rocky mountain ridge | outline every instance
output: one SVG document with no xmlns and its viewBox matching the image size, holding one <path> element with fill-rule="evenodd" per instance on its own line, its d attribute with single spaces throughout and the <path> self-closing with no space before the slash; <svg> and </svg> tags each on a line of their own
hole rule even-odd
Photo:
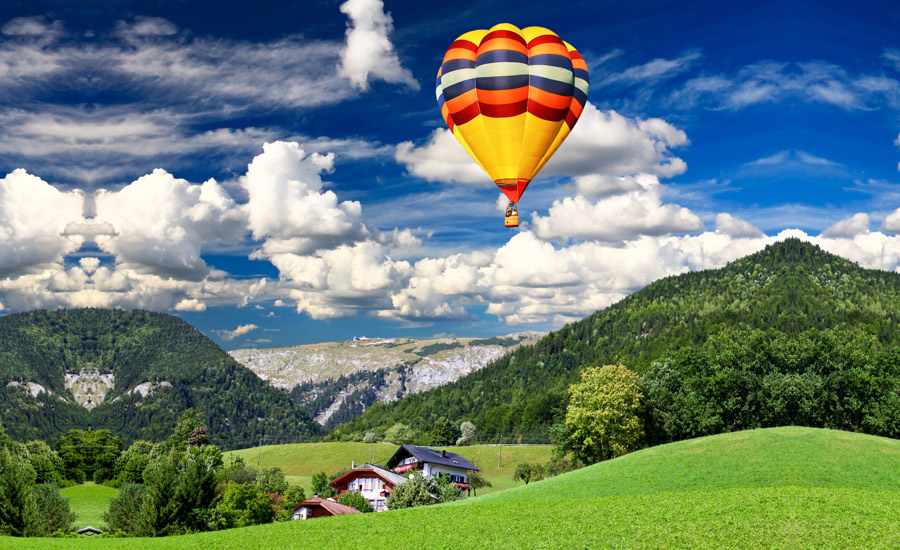
<svg viewBox="0 0 900 550">
<path fill-rule="evenodd" d="M 240 349 L 229 352 L 232 357 L 275 387 L 290 391 L 293 398 L 322 425 L 331 426 L 344 422 L 360 414 L 374 402 L 386 403 L 449 383 L 478 370 L 520 346 L 535 343 L 544 334 L 535 332 L 522 332 L 494 338 L 444 338 L 421 340 L 406 338 L 363 338 L 347 341 L 313 344 L 283 348 Z"/>
</svg>

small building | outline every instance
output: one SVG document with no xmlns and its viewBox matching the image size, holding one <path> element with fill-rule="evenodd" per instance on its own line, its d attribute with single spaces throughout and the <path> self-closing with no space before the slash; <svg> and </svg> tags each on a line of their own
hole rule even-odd
<svg viewBox="0 0 900 550">
<path fill-rule="evenodd" d="M 357 491 L 367 500 L 374 511 L 379 512 L 387 509 L 386 504 L 387 497 L 391 494 L 396 486 L 407 481 L 405 477 L 371 464 L 367 464 L 353 468 L 328 484 L 342 494 L 351 491 Z"/>
<path fill-rule="evenodd" d="M 294 508 L 292 518 L 296 520 L 301 519 L 303 520 L 322 517 L 351 514 L 357 514 L 361 512 L 355 508 L 337 502 L 331 499 L 322 499 L 317 495 L 302 502 Z"/>
<path fill-rule="evenodd" d="M 436 477 L 442 474 L 447 474 L 451 482 L 455 483 L 463 490 L 468 490 L 468 471 L 480 471 L 474 465 L 460 455 L 444 450 L 438 450 L 412 445 L 402 445 L 387 462 L 387 468 L 397 474 L 403 474 L 412 470 L 421 470 L 425 476 Z"/>
</svg>

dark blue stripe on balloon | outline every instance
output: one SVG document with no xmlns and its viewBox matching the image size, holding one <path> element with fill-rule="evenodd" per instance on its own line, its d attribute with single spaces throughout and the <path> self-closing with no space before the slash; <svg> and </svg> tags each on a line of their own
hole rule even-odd
<svg viewBox="0 0 900 550">
<path fill-rule="evenodd" d="M 476 79 L 472 78 L 454 84 L 443 89 L 443 94 L 446 101 L 449 101 L 471 90 L 475 89 L 476 85 Z"/>
<path fill-rule="evenodd" d="M 577 68 L 575 69 L 574 70 L 574 75 L 576 78 L 580 78 L 589 83 L 590 82 L 588 72 L 583 69 Z"/>
<path fill-rule="evenodd" d="M 575 88 L 573 94 L 573 98 L 577 101 L 583 106 L 586 104 L 587 96 L 581 89 Z"/>
<path fill-rule="evenodd" d="M 479 54 L 476 62 L 479 66 L 487 63 L 500 62 L 516 62 L 526 64 L 528 64 L 528 56 L 524 53 L 512 50 L 502 49 L 497 49 L 484 52 Z"/>
<path fill-rule="evenodd" d="M 438 105 L 440 110 L 446 102 L 442 93 L 437 99 Z"/>
<path fill-rule="evenodd" d="M 537 65 L 544 65 L 557 67 L 572 70 L 573 68 L 571 59 L 569 57 L 555 54 L 542 54 L 538 55 L 530 56 L 528 63 L 532 66 Z"/>
<path fill-rule="evenodd" d="M 572 96 L 574 85 L 571 83 L 566 83 L 551 79 L 532 75 L 530 78 L 530 85 L 542 90 L 548 92 L 563 96 Z M 479 88 L 481 88 L 480 81 L 479 83 Z"/>
<path fill-rule="evenodd" d="M 463 69 L 470 69 L 475 68 L 476 64 L 474 60 L 466 59 L 452 59 L 443 63 L 441 70 L 442 74 L 446 74 L 452 71 Z"/>
<path fill-rule="evenodd" d="M 527 86 L 529 85 L 529 75 L 524 75 L 501 76 L 493 77 L 476 77 L 476 85 L 479 90 L 503 90 L 514 89 Z"/>
</svg>

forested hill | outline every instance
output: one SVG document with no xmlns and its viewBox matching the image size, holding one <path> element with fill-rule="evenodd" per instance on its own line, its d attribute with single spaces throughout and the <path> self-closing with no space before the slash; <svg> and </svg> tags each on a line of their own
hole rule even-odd
<svg viewBox="0 0 900 550">
<path fill-rule="evenodd" d="M 865 269 L 798 239 L 787 239 L 720 269 L 695 272 L 661 279 L 616 304 L 551 333 L 532 346 L 524 346 L 484 368 L 449 385 L 409 397 L 387 406 L 376 404 L 358 418 L 340 427 L 342 434 L 384 429 L 398 422 L 426 426 L 442 415 L 456 422 L 467 420 L 474 422 L 482 434 L 547 434 L 555 412 L 567 402 L 567 386 L 574 382 L 585 365 L 621 363 L 640 373 L 647 371 L 652 363 L 686 346 L 699 346 L 721 331 L 765 331 L 784 336 L 814 333 L 821 329 L 861 331 L 884 344 L 896 344 L 898 317 L 900 313 L 900 274 Z"/>
<path fill-rule="evenodd" d="M 10 435 L 21 441 L 38 438 L 52 440 L 71 428 L 108 429 L 125 440 L 142 439 L 157 441 L 168 436 L 182 411 L 194 408 L 207 416 L 210 441 L 227 448 L 249 446 L 264 433 L 267 441 L 296 442 L 317 434 L 319 428 L 306 413 L 302 412 L 285 393 L 272 387 L 229 356 L 206 337 L 176 316 L 149 312 L 100 309 L 73 309 L 13 314 L 0 318 L 0 408 L 3 426 Z"/>
</svg>

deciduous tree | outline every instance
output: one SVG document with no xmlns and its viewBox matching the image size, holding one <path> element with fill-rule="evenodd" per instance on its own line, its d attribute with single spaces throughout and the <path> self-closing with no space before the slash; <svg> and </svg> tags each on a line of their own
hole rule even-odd
<svg viewBox="0 0 900 550">
<path fill-rule="evenodd" d="M 571 450 L 586 463 L 592 463 L 622 455 L 636 448 L 643 438 L 644 432 L 639 414 L 641 406 L 642 393 L 637 383 L 638 375 L 621 365 L 608 365 L 601 367 L 589 367 L 582 372 L 581 381 L 570 386 L 570 402 L 566 410 L 565 424 L 571 431 L 570 438 Z"/>
</svg>

